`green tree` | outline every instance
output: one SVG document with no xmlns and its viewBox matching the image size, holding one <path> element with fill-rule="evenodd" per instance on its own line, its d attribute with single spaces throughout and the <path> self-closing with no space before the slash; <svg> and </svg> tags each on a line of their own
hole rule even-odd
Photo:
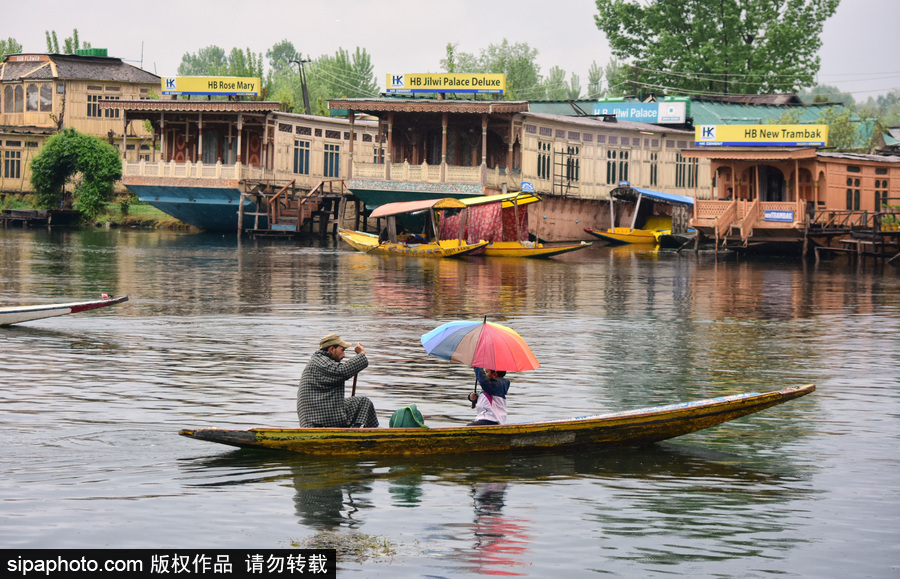
<svg viewBox="0 0 900 579">
<path fill-rule="evenodd" d="M 456 72 L 495 74 L 506 74 L 506 91 L 504 98 L 508 100 L 526 100 L 530 98 L 545 98 L 546 86 L 541 81 L 539 73 L 540 67 L 535 63 L 539 52 L 525 43 L 511 44 L 504 38 L 501 44 L 491 44 L 476 57 L 472 53 L 458 52 L 455 44 L 448 44 L 448 57 L 441 60 L 441 68 L 447 72 L 451 72 L 450 67 Z"/>
<path fill-rule="evenodd" d="M 843 92 L 835 86 L 818 84 L 813 87 L 798 92 L 798 97 L 807 103 L 840 103 L 847 107 L 853 107 L 856 103 L 851 93 Z"/>
<path fill-rule="evenodd" d="M 826 108 L 818 119 L 818 124 L 823 124 L 828 125 L 828 146 L 840 151 L 851 151 L 859 149 L 863 146 L 862 140 L 859 135 L 857 128 L 858 123 L 854 122 L 853 114 L 850 109 L 840 106 Z"/>
<path fill-rule="evenodd" d="M 0 63 L 5 59 L 7 55 L 21 53 L 23 49 L 22 45 L 17 42 L 14 38 L 10 37 L 6 40 L 0 40 Z"/>
<path fill-rule="evenodd" d="M 603 70 L 597 65 L 596 61 L 593 61 L 588 71 L 588 90 L 587 99 L 596 99 L 601 97 L 604 93 L 602 85 L 604 74 Z"/>
<path fill-rule="evenodd" d="M 273 100 L 282 103 L 282 110 L 289 111 L 297 110 L 302 111 L 303 104 L 302 89 L 298 67 L 302 57 L 289 40 L 282 40 L 266 52 L 269 68 L 266 82 L 268 89 L 267 100 Z"/>
<path fill-rule="evenodd" d="M 834 14 L 840 0 L 756 0 L 749 2 L 738 0 L 595 0 L 598 12 L 594 22 L 606 36 L 615 57 L 631 60 L 635 86 L 657 93 L 706 94 L 755 94 L 777 92 L 795 92 L 804 86 L 813 86 L 820 63 L 817 53 L 821 45 L 821 34 L 824 21 Z"/>
<path fill-rule="evenodd" d="M 91 48 L 91 44 L 85 41 L 79 41 L 78 29 L 73 29 L 73 35 L 64 39 L 62 50 L 60 50 L 60 45 L 55 31 L 45 31 L 46 40 L 48 53 L 61 54 L 75 54 L 80 49 L 87 49 Z"/>
<path fill-rule="evenodd" d="M 625 96 L 629 93 L 630 87 L 628 81 L 629 67 L 623 64 L 613 56 L 607 64 L 605 68 L 605 75 L 607 79 L 607 89 L 604 96 L 618 97 Z"/>
<path fill-rule="evenodd" d="M 357 47 L 353 53 L 342 48 L 338 49 L 334 55 L 323 55 L 312 61 L 309 65 L 307 79 L 311 102 L 324 101 L 335 98 L 360 98 L 378 96 L 379 92 L 378 85 L 373 72 L 374 67 L 366 50 Z"/>
<path fill-rule="evenodd" d="M 75 182 L 74 196 L 75 200 L 74 208 L 87 219 L 92 219 L 101 212 L 112 197 L 114 183 L 122 178 L 122 166 L 118 150 L 99 138 L 81 133 L 70 128 L 49 138 L 39 153 L 31 162 L 31 183 L 37 194 L 37 206 L 44 208 L 58 208 L 63 199 L 65 184 Z"/>
<path fill-rule="evenodd" d="M 197 54 L 185 53 L 182 57 L 182 61 L 177 70 L 178 76 L 224 76 L 228 74 L 228 69 L 229 65 L 225 50 L 220 47 L 213 45 L 198 50 Z"/>
<path fill-rule="evenodd" d="M 547 100 L 565 100 L 567 97 L 568 88 L 565 80 L 566 72 L 558 66 L 555 66 L 550 69 L 549 74 L 542 83 L 545 93 L 542 97 Z"/>
</svg>

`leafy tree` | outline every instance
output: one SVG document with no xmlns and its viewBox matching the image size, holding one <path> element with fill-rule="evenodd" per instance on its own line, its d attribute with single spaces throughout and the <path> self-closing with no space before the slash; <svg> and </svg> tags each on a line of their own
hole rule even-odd
<svg viewBox="0 0 900 579">
<path fill-rule="evenodd" d="M 855 100 L 851 93 L 843 92 L 838 88 L 830 85 L 819 85 L 798 92 L 798 96 L 806 103 L 840 103 L 847 107 L 851 107 L 855 105 Z"/>
<path fill-rule="evenodd" d="M 31 183 L 37 194 L 37 206 L 43 208 L 58 208 L 63 199 L 65 183 L 75 181 L 75 207 L 86 219 L 92 219 L 102 211 L 105 205 L 112 197 L 114 185 L 122 176 L 122 166 L 118 149 L 98 138 L 69 128 L 49 138 L 40 152 L 31 162 Z"/>
<path fill-rule="evenodd" d="M 21 53 L 23 49 L 22 45 L 17 42 L 14 38 L 10 37 L 6 40 L 0 40 L 0 63 L 5 59 L 7 55 Z"/>
<path fill-rule="evenodd" d="M 659 93 L 674 92 L 693 94 L 723 93 L 752 94 L 794 91 L 814 84 L 820 61 L 818 54 L 824 21 L 834 14 L 840 0 L 757 0 L 750 2 L 739 0 L 595 0 L 598 12 L 594 19 L 597 27 L 604 32 L 616 57 L 631 60 L 634 86 Z"/>
<path fill-rule="evenodd" d="M 182 57 L 182 61 L 177 70 L 178 76 L 224 76 L 228 74 L 228 69 L 229 65 L 225 50 L 215 45 L 211 45 L 201 49 L 195 54 L 185 53 Z"/>
<path fill-rule="evenodd" d="M 607 79 L 607 90 L 605 96 L 619 97 L 627 95 L 629 91 L 629 86 L 627 82 L 629 70 L 628 66 L 623 64 L 613 56 L 607 64 L 605 68 L 605 75 Z"/>
<path fill-rule="evenodd" d="M 861 139 L 857 130 L 857 123 L 853 122 L 853 114 L 850 109 L 840 106 L 826 108 L 818 119 L 818 124 L 823 124 L 828 125 L 828 146 L 836 149 L 840 151 L 849 151 L 859 149 L 863 146 Z"/>
<path fill-rule="evenodd" d="M 267 99 L 282 103 L 282 110 L 291 111 L 295 109 L 303 110 L 302 88 L 298 71 L 298 62 L 302 61 L 302 57 L 289 40 L 282 40 L 266 52 L 269 68 L 266 84 L 268 88 Z"/>
<path fill-rule="evenodd" d="M 588 71 L 588 91 L 587 98 L 592 99 L 600 98 L 604 93 L 602 85 L 604 74 L 603 70 L 597 65 L 596 61 L 593 61 Z"/>
<path fill-rule="evenodd" d="M 75 54 L 78 49 L 87 49 L 91 48 L 91 44 L 85 41 L 80 42 L 77 29 L 73 29 L 73 35 L 64 39 L 62 52 L 55 31 L 45 31 L 48 53 L 61 54 Z"/>
<path fill-rule="evenodd" d="M 378 84 L 374 75 L 374 67 L 366 50 L 358 47 L 353 54 L 340 47 L 334 55 L 324 55 L 310 62 L 307 78 L 311 102 L 324 101 L 335 98 L 357 98 L 377 96 L 379 92 Z"/>
<path fill-rule="evenodd" d="M 456 72 L 466 72 L 492 74 L 505 74 L 507 86 L 504 98 L 508 100 L 523 100 L 531 98 L 544 98 L 547 87 L 540 82 L 539 67 L 536 63 L 538 52 L 526 43 L 511 44 L 504 38 L 501 44 L 491 44 L 476 57 L 472 53 L 457 52 L 455 44 L 448 44 L 448 57 L 441 60 L 441 67 L 449 73 L 451 67 Z"/>
<path fill-rule="evenodd" d="M 544 79 L 543 86 L 546 93 L 543 97 L 548 100 L 565 100 L 567 97 L 567 86 L 565 80 L 566 73 L 562 68 L 555 66 L 550 69 L 548 77 Z"/>
</svg>

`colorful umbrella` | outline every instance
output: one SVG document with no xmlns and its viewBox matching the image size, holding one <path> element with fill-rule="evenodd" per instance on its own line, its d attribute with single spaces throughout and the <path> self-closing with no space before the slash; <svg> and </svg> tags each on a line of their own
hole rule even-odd
<svg viewBox="0 0 900 579">
<path fill-rule="evenodd" d="M 422 336 L 421 341 L 427 353 L 441 359 L 459 362 L 475 367 L 500 371 L 517 371 L 532 370 L 541 366 L 521 336 L 509 327 L 490 322 L 475 320 L 455 321 L 444 324 Z"/>
</svg>

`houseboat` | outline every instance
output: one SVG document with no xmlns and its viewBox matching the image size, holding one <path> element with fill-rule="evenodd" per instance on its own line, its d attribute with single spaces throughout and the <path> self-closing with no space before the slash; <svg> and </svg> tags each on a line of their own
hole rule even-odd
<svg viewBox="0 0 900 579">
<path fill-rule="evenodd" d="M 832 152 L 813 147 L 717 147 L 708 149 L 696 148 L 681 153 L 687 158 L 709 160 L 713 190 L 712 199 L 696 199 L 691 224 L 702 238 L 714 240 L 718 245 L 738 250 L 769 250 L 806 252 L 816 247 L 837 247 L 852 244 L 855 237 L 871 235 L 890 238 L 898 234 L 883 224 L 895 222 L 894 213 L 900 213 L 900 157 Z"/>
</svg>

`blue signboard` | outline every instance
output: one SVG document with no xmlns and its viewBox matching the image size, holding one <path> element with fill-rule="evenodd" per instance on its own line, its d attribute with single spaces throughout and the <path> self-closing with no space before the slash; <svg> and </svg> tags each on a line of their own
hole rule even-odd
<svg viewBox="0 0 900 579">
<path fill-rule="evenodd" d="M 534 193 L 535 191 L 532 183 L 527 181 L 522 181 L 521 186 L 522 192 L 529 193 Z"/>
<path fill-rule="evenodd" d="M 619 120 L 625 120 L 655 124 L 680 124 L 686 122 L 686 102 L 632 103 L 611 103 L 601 102 L 594 104 L 593 115 L 614 115 Z"/>
<path fill-rule="evenodd" d="M 791 223 L 794 221 L 794 212 L 789 210 L 764 210 L 764 221 L 786 222 Z"/>
</svg>

